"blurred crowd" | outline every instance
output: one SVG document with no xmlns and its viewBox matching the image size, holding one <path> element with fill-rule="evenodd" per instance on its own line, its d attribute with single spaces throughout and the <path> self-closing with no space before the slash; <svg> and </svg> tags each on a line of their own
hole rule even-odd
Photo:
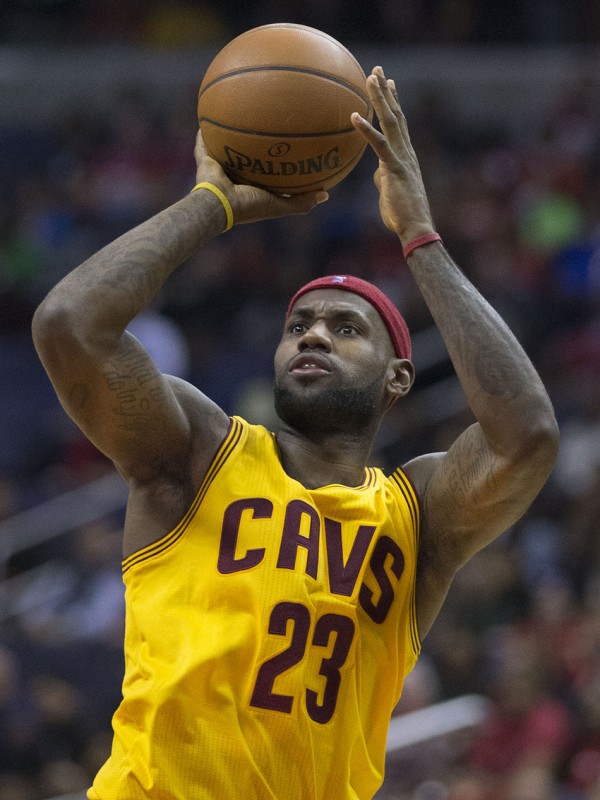
<svg viewBox="0 0 600 800">
<path fill-rule="evenodd" d="M 523 519 L 461 571 L 408 683 L 397 714 L 470 692 L 488 696 L 492 710 L 486 722 L 469 736 L 462 734 L 400 756 L 390 765 L 383 800 L 600 800 L 600 194 L 600 83 L 583 78 L 549 109 L 539 132 L 463 125 L 433 86 L 406 110 L 438 228 L 452 256 L 511 326 L 538 368 L 554 402 L 562 434 L 560 457 L 548 485 Z M 111 466 L 74 428 L 58 405 L 31 345 L 30 320 L 36 304 L 56 281 L 101 246 L 186 193 L 194 185 L 195 89 L 158 109 L 145 89 L 133 86 L 120 94 L 109 117 L 71 110 L 50 127 L 0 128 L 0 421 L 0 520 L 111 471 Z M 448 360 L 434 337 L 430 315 L 412 283 L 398 244 L 380 224 L 372 178 L 374 160 L 368 152 L 354 172 L 332 192 L 331 200 L 306 217 L 237 228 L 213 242 L 174 274 L 154 304 L 130 325 L 163 370 L 191 380 L 229 412 L 272 426 L 270 366 L 287 301 L 296 287 L 319 274 L 348 272 L 373 280 L 395 299 L 415 335 L 417 379 L 413 392 L 390 411 L 378 439 L 374 462 L 387 470 L 423 452 L 445 449 L 471 420 Z M 110 718 L 120 694 L 123 596 L 119 560 L 121 513 L 117 512 L 34 548 L 14 553 L 3 563 L 0 587 L 0 799 L 37 800 L 86 787 L 110 746 Z M 149 26 L 161 3 L 66 1 L 51 4 L 84 37 L 86 24 L 98 30 L 110 15 Z M 2 8 L 8 39 L 36 3 L 20 0 Z M 399 14 L 403 3 L 369 3 L 377 20 Z M 227 3 L 193 5 L 227 25 Z M 413 6 L 459 7 L 475 15 L 476 3 L 438 0 Z M 341 3 L 305 3 L 320 26 L 319 14 L 332 13 Z M 248 27 L 257 4 L 247 2 L 242 27 Z M 353 3 L 357 20 L 367 16 L 367 4 Z M 555 4 L 567 16 L 584 4 Z M 73 12 L 83 5 L 91 11 L 84 19 Z M 524 5 L 543 13 L 544 3 Z"/>
<path fill-rule="evenodd" d="M 595 0 L 503 0 L 501 7 L 491 0 L 314 0 L 218 0 L 68 0 L 13 0 L 0 4 L 0 43 L 22 44 L 41 43 L 54 46 L 75 43 L 128 44 L 163 48 L 195 46 L 222 42 L 254 26 L 282 21 L 297 22 L 317 27 L 348 43 L 359 41 L 400 44 L 444 43 L 545 44 L 600 42 L 600 8 Z"/>
</svg>

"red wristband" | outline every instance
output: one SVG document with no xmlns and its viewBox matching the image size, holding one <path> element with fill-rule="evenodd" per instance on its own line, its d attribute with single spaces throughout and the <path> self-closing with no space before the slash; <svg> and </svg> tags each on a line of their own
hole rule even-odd
<svg viewBox="0 0 600 800">
<path fill-rule="evenodd" d="M 403 254 L 405 258 L 415 249 L 425 244 L 437 241 L 442 241 L 439 234 L 435 232 L 430 232 L 416 238 L 403 247 Z"/>
</svg>

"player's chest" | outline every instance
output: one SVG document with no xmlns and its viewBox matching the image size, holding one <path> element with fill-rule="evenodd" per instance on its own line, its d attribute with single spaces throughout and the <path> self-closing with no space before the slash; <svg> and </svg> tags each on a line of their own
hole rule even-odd
<svg viewBox="0 0 600 800">
<path fill-rule="evenodd" d="M 213 578 L 233 586 L 238 577 L 247 586 L 248 581 L 278 585 L 291 584 L 298 588 L 302 586 L 308 595 L 331 595 L 360 606 L 378 624 L 385 619 L 401 586 L 403 576 L 409 564 L 402 541 L 402 528 L 385 507 L 374 512 L 372 503 L 333 504 L 317 504 L 309 497 L 269 497 L 265 492 L 265 496 L 245 496 L 232 498 L 218 509 L 214 507 L 210 513 L 199 515 L 193 536 L 203 550 L 202 562 L 213 566 Z"/>
</svg>

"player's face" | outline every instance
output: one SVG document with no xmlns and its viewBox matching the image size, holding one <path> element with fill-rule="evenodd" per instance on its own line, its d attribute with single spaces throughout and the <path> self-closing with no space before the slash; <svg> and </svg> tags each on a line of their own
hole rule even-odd
<svg viewBox="0 0 600 800">
<path fill-rule="evenodd" d="M 390 401 L 388 385 L 394 373 L 393 365 L 398 363 L 386 327 L 374 307 L 362 297 L 349 292 L 332 289 L 319 289 L 307 293 L 298 300 L 286 322 L 284 333 L 275 355 L 275 408 L 280 418 L 296 429 L 307 432 L 356 431 L 376 425 Z"/>
</svg>

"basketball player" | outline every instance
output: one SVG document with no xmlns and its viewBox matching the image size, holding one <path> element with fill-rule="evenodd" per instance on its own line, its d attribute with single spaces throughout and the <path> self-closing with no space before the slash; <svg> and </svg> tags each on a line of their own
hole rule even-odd
<svg viewBox="0 0 600 800">
<path fill-rule="evenodd" d="M 125 523 L 123 568 L 127 606 L 123 700 L 115 715 L 113 751 L 87 794 L 93 800 L 368 800 L 382 783 L 387 729 L 391 712 L 458 568 L 523 515 L 548 476 L 556 454 L 558 434 L 551 404 L 534 368 L 505 324 L 458 270 L 435 232 L 418 164 L 392 82 L 376 67 L 366 82 L 382 131 L 355 114 L 352 122 L 380 159 L 375 176 L 383 222 L 401 241 L 413 275 L 444 338 L 475 419 L 446 452 L 421 456 L 386 476 L 367 465 L 374 438 L 385 411 L 408 392 L 413 381 L 409 334 L 400 313 L 380 290 L 356 277 L 332 276 L 302 287 L 292 300 L 275 358 L 275 404 L 282 424 L 276 434 L 227 415 L 195 387 L 159 373 L 143 348 L 126 330 L 129 321 L 150 302 L 172 271 L 197 249 L 232 225 L 307 211 L 327 197 L 322 193 L 284 199 L 252 187 L 232 184 L 197 139 L 197 187 L 188 196 L 100 251 L 59 283 L 37 310 L 33 328 L 38 351 L 65 409 L 87 435 L 112 460 L 131 488 Z"/>
</svg>

